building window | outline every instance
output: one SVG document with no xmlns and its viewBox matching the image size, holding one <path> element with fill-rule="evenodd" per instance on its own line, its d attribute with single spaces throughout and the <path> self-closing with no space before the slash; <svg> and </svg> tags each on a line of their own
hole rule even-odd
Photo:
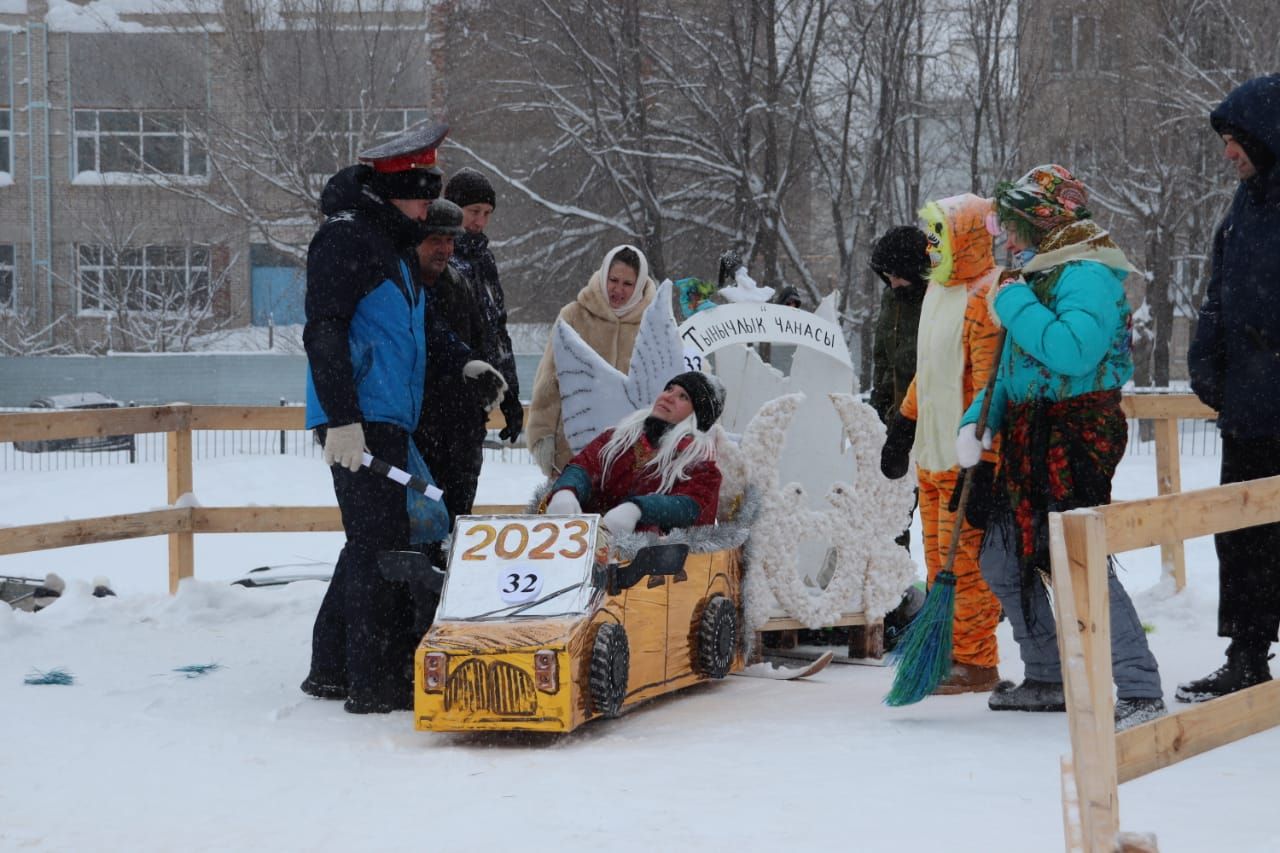
<svg viewBox="0 0 1280 853">
<path fill-rule="evenodd" d="M 176 176 L 207 176 L 207 155 L 195 134 L 198 129 L 197 114 L 183 111 L 144 111 L 79 109 L 74 111 L 76 172 L 121 173 L 157 173 Z"/>
<path fill-rule="evenodd" d="M 355 161 L 358 152 L 385 138 L 393 136 L 429 119 L 429 111 L 420 109 L 350 110 L 340 109 L 277 112 L 271 117 L 271 131 L 276 139 L 297 147 L 296 160 L 307 164 L 307 174 L 329 176 L 338 169 Z"/>
<path fill-rule="evenodd" d="M 0 244 L 0 313 L 9 313 L 14 310 L 16 302 L 16 265 L 15 246 Z"/>
<path fill-rule="evenodd" d="M 118 249 L 92 245 L 79 245 L 78 250 L 77 275 L 80 312 L 103 312 L 136 311 L 154 313 L 174 312 L 207 307 L 210 296 L 209 250 L 205 247 L 189 246 L 150 246 Z"/>
<path fill-rule="evenodd" d="M 0 172 L 12 174 L 12 113 L 10 107 L 0 107 Z"/>
<path fill-rule="evenodd" d="M 1100 37 L 1099 19 L 1092 15 L 1056 15 L 1050 21 L 1052 52 L 1051 71 L 1063 73 L 1096 71 L 1111 68 L 1110 52 L 1104 50 Z"/>
</svg>

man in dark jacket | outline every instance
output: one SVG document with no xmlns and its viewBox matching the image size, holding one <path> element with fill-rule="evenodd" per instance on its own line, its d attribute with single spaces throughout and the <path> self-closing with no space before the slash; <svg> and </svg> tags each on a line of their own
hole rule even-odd
<svg viewBox="0 0 1280 853">
<path fill-rule="evenodd" d="M 486 403 L 470 381 L 453 372 L 429 369 L 422 417 L 414 438 L 437 484 L 442 488 L 451 527 L 457 516 L 469 514 L 473 505 L 482 462 L 482 450 L 488 413 Z M 450 264 L 457 238 L 463 234 L 463 211 L 445 198 L 432 203 L 425 225 L 426 237 L 418 247 L 420 279 L 429 300 L 431 313 L 465 344 L 477 352 L 484 349 L 488 334 L 483 313 L 470 286 Z"/>
<path fill-rule="evenodd" d="M 885 284 L 875 328 L 873 350 L 873 376 L 870 403 L 886 425 L 900 406 L 916 370 L 916 342 L 922 302 L 927 285 L 929 266 L 927 237 L 914 226 L 898 226 L 887 231 L 873 246 L 870 265 Z"/>
<path fill-rule="evenodd" d="M 1211 277 L 1188 358 L 1192 388 L 1202 401 L 1217 411 L 1222 440 L 1221 480 L 1224 484 L 1280 475 L 1280 327 L 1280 250 L 1276 242 L 1280 227 L 1280 74 L 1250 80 L 1232 91 L 1211 114 L 1210 122 L 1225 144 L 1224 156 L 1232 162 L 1240 182 L 1229 210 L 1214 238 Z M 1220 577 L 1218 635 L 1230 639 L 1224 666 L 1204 678 L 1177 687 L 1179 701 L 1198 702 L 1224 695 L 1270 680 L 1269 649 L 1280 627 L 1280 524 L 1268 524 L 1215 535 Z"/>
<path fill-rule="evenodd" d="M 483 315 L 486 337 L 480 349 L 486 361 L 497 368 L 507 383 L 507 390 L 500 407 L 506 423 L 499 435 L 502 440 L 515 444 L 523 428 L 523 410 L 511 341 L 508 331 L 504 296 L 495 259 L 490 249 L 485 229 L 496 207 L 496 195 L 490 182 L 481 172 L 465 167 L 452 176 L 445 187 L 445 198 L 461 208 L 463 215 L 463 233 L 455 240 L 454 253 L 450 263 L 469 283 L 475 300 Z"/>
<path fill-rule="evenodd" d="M 412 603 L 406 586 L 386 581 L 378 570 L 378 553 L 440 538 L 447 532 L 447 515 L 439 501 L 414 502 L 423 511 L 412 513 L 404 487 L 361 468 L 364 453 L 421 476 L 431 476 L 409 440 L 422 408 L 428 346 L 440 369 L 451 369 L 480 379 L 495 372 L 485 363 L 467 360 L 469 349 L 427 321 L 426 302 L 417 280 L 416 248 L 430 201 L 438 196 L 442 175 L 434 167 L 435 149 L 448 130 L 437 123 L 361 153 L 361 164 L 343 169 L 329 180 L 320 199 L 325 219 L 308 249 L 305 342 L 308 359 L 306 424 L 323 444 L 347 538 L 314 625 L 311 669 L 300 689 L 319 698 L 346 698 L 345 709 L 353 713 L 383 713 L 412 706 Z"/>
</svg>

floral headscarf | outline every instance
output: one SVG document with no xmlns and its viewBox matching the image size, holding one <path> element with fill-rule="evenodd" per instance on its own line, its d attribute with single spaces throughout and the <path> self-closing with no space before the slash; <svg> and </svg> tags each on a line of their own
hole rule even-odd
<svg viewBox="0 0 1280 853">
<path fill-rule="evenodd" d="M 1054 164 L 1036 166 L 1016 182 L 1002 182 L 997 185 L 995 196 L 997 214 L 1001 222 L 1023 223 L 1040 235 L 1060 226 L 1093 217 L 1087 206 L 1088 193 L 1083 183 L 1077 179 L 1064 167 Z"/>
</svg>

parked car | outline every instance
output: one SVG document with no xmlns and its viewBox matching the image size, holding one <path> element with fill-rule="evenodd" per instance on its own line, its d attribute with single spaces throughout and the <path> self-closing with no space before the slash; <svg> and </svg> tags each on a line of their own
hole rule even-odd
<svg viewBox="0 0 1280 853">
<path fill-rule="evenodd" d="M 436 619 L 417 650 L 415 664 L 415 725 L 421 731 L 525 730 L 567 732 L 592 719 L 614 717 L 651 698 L 742 669 L 740 548 L 693 554 L 685 544 L 658 544 L 640 549 L 630 561 L 614 562 L 597 530 L 598 516 L 459 517 Z"/>
<path fill-rule="evenodd" d="M 14 442 L 15 449 L 27 452 L 44 452 L 70 450 L 94 452 L 100 451 L 135 450 L 135 435 L 90 436 L 70 438 Z M 119 408 L 124 404 L 98 392 L 82 392 L 46 396 L 30 402 L 29 408 L 59 410 Z"/>
</svg>

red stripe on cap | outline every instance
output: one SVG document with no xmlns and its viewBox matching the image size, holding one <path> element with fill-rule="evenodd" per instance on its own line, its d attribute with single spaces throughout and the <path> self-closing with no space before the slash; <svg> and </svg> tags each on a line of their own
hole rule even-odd
<svg viewBox="0 0 1280 853">
<path fill-rule="evenodd" d="M 437 159 L 437 153 L 435 148 L 420 150 L 407 154 L 373 160 L 364 160 L 380 173 L 395 173 L 417 168 L 430 168 L 436 165 Z"/>
</svg>

